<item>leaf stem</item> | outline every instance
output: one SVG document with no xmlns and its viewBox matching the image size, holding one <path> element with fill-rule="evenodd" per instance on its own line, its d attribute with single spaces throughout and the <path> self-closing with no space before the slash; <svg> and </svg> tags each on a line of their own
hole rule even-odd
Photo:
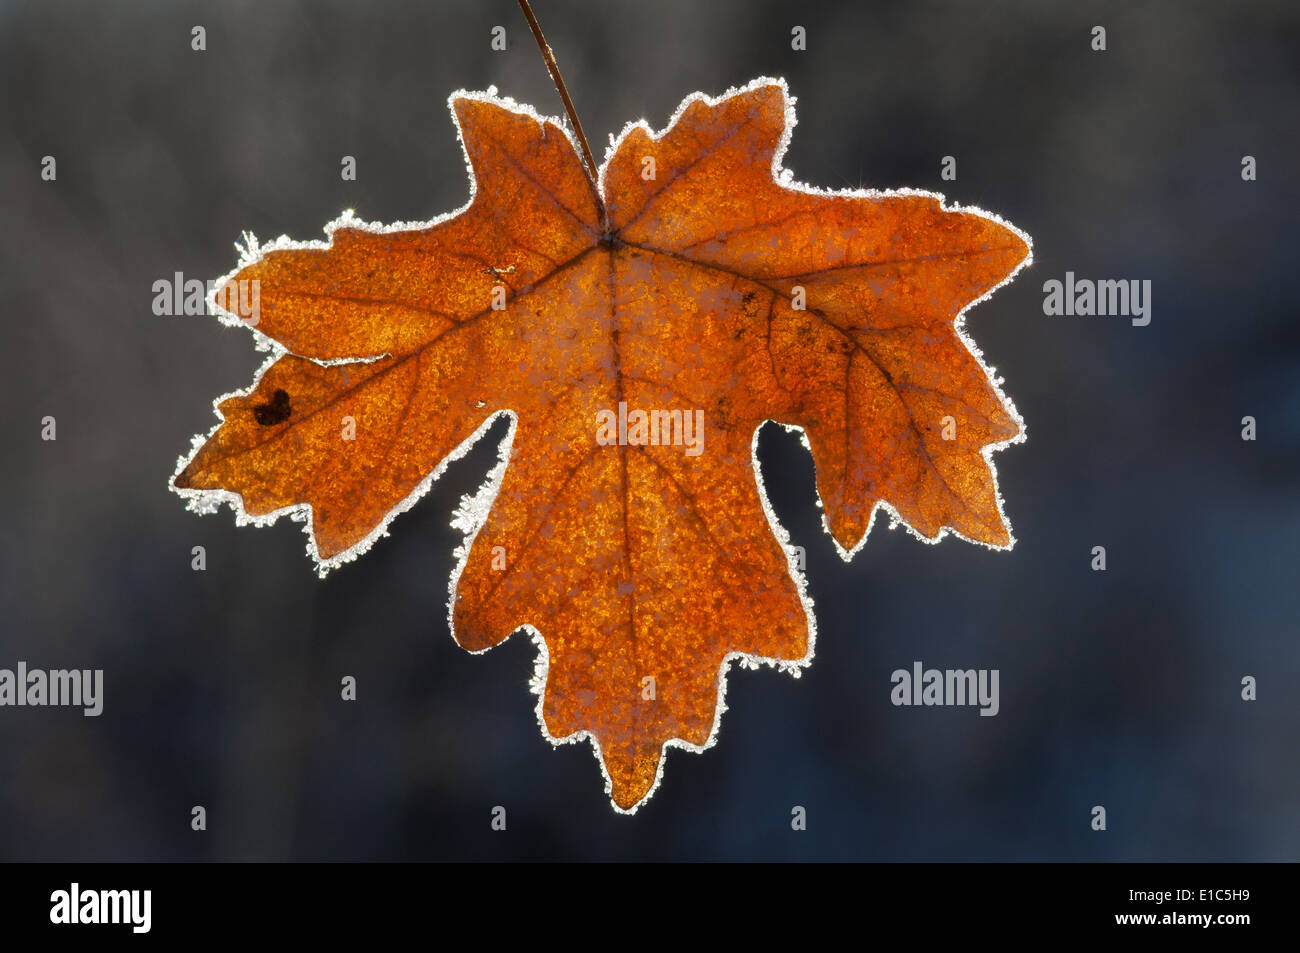
<svg viewBox="0 0 1300 953">
<path fill-rule="evenodd" d="M 609 216 L 598 186 L 596 164 L 576 111 L 550 47 L 543 34 L 539 23 L 531 8 L 529 0 L 517 0 L 537 43 L 549 72 L 562 100 L 569 118 L 574 128 L 581 150 L 584 167 L 596 206 L 600 215 L 603 234 L 607 239 L 611 233 Z"/>
</svg>

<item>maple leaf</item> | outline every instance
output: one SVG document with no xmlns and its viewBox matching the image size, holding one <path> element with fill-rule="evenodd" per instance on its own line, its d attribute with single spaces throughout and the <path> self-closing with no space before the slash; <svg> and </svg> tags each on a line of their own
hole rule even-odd
<svg viewBox="0 0 1300 953">
<path fill-rule="evenodd" d="M 930 542 L 950 531 L 996 548 L 1011 546 L 989 454 L 1022 436 L 1021 421 L 961 328 L 962 311 L 1006 281 L 1030 258 L 1029 237 L 986 212 L 944 206 L 942 196 L 916 191 L 825 191 L 794 182 L 780 164 L 795 117 L 783 80 L 761 79 L 717 98 L 687 97 L 662 134 L 634 123 L 612 142 L 599 176 L 599 200 L 572 138 L 562 124 L 493 94 L 456 93 L 449 99 L 470 169 L 472 197 L 464 208 L 428 223 L 376 226 L 346 216 L 328 226 L 329 242 L 250 244 L 240 267 L 216 288 L 212 301 L 227 322 L 245 323 L 249 282 L 258 287 L 255 334 L 274 351 L 250 389 L 217 399 L 219 425 L 179 464 L 172 486 L 201 511 L 229 501 L 241 522 L 267 523 L 287 512 L 307 521 L 308 547 L 322 573 L 366 550 L 501 413 L 512 418 L 498 467 L 456 518 L 468 535 L 450 584 L 450 623 L 458 644 L 477 653 L 527 628 L 540 650 L 534 684 L 543 731 L 554 742 L 592 739 L 615 808 L 631 812 L 657 787 L 667 746 L 701 750 L 715 739 L 730 662 L 773 664 L 795 673 L 811 661 L 814 626 L 800 571 L 757 477 L 756 432 L 768 419 L 805 432 L 826 526 L 845 559 L 861 545 L 879 508 Z M 637 411 L 659 411 L 649 436 Z"/>
</svg>

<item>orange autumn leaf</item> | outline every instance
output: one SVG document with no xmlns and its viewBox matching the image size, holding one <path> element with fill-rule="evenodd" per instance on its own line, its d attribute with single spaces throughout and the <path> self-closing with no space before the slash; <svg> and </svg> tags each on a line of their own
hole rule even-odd
<svg viewBox="0 0 1300 953">
<path fill-rule="evenodd" d="M 526 627 L 538 643 L 538 715 L 551 741 L 592 739 L 615 807 L 633 811 L 657 786 L 668 745 L 698 750 L 714 741 L 729 662 L 774 664 L 795 673 L 811 660 L 814 625 L 801 574 L 756 474 L 756 432 L 766 420 L 802 429 L 812 452 L 825 523 L 845 559 L 862 544 L 879 507 L 930 542 L 950 531 L 995 548 L 1011 546 L 989 455 L 1023 436 L 1020 420 L 961 328 L 962 311 L 1006 281 L 1030 258 L 1029 237 L 988 213 L 944 206 L 941 196 L 920 192 L 824 191 L 794 182 L 779 164 L 795 118 L 784 82 L 764 78 L 718 98 L 691 95 L 661 134 L 635 123 L 612 144 L 600 174 L 608 231 L 574 142 L 561 124 L 492 94 L 455 93 L 450 102 L 471 171 L 472 198 L 463 209 L 429 223 L 371 226 L 347 216 L 330 226 L 328 243 L 250 245 L 240 268 L 217 287 L 213 301 L 228 322 L 245 318 L 274 353 L 250 389 L 218 399 L 219 426 L 180 464 L 172 485 L 200 511 L 230 501 L 242 522 L 269 522 L 287 512 L 306 519 L 310 550 L 322 573 L 366 550 L 501 413 L 512 418 L 498 468 L 456 517 L 468 536 L 451 584 L 451 632 L 468 651 L 484 651 Z"/>
</svg>

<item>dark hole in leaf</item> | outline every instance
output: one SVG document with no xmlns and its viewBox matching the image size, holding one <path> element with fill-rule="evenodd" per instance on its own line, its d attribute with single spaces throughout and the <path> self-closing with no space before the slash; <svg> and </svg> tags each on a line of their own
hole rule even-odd
<svg viewBox="0 0 1300 953">
<path fill-rule="evenodd" d="M 277 389 L 274 393 L 270 402 L 258 405 L 253 408 L 254 417 L 259 425 L 268 426 L 279 424 L 288 419 L 291 414 L 290 397 L 284 389 Z"/>
</svg>

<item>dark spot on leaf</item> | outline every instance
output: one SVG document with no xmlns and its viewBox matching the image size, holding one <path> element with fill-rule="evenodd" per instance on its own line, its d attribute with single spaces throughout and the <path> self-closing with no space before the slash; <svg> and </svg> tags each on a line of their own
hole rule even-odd
<svg viewBox="0 0 1300 953">
<path fill-rule="evenodd" d="M 258 424 L 264 426 L 272 426 L 283 422 L 291 416 L 290 397 L 284 389 L 277 389 L 274 393 L 270 402 L 258 405 L 253 408 L 254 417 Z"/>
</svg>

